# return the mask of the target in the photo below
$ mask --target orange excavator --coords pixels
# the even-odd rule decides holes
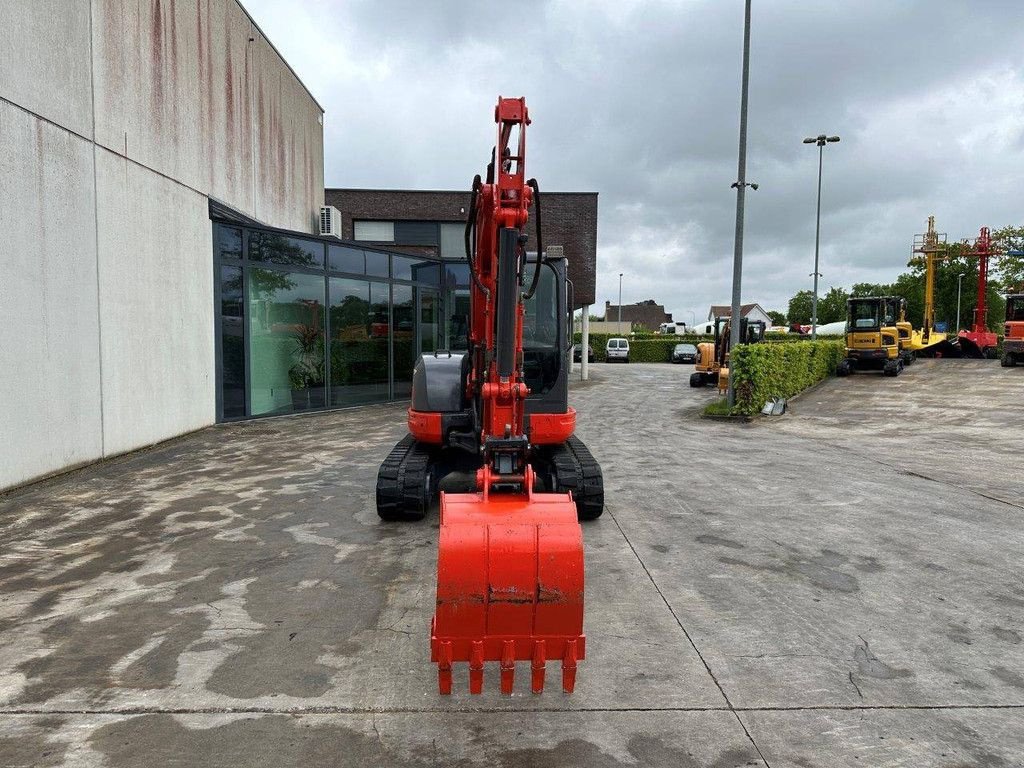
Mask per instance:
[[[414,370],[407,434],[379,467],[376,492],[378,515],[388,521],[422,519],[440,494],[440,521],[436,605],[431,627],[431,658],[437,663],[440,694],[452,693],[454,664],[468,661],[470,693],[481,693],[485,662],[499,661],[501,692],[513,693],[516,661],[530,662],[532,692],[543,691],[547,660],[560,661],[564,691],[573,692],[578,661],[585,657],[586,641],[583,632],[584,560],[580,520],[596,519],[604,510],[601,468],[575,433],[576,412],[567,403],[572,303],[565,258],[548,257],[543,250],[540,189],[535,179],[526,180],[526,129],[530,122],[524,98],[499,98],[495,111],[497,138],[485,179],[474,177],[465,240],[471,280],[468,351],[437,351],[420,357]],[[536,221],[537,249],[530,253],[525,231],[532,206]]]
[[[1013,367],[1020,363],[1024,363],[1024,293],[1007,295],[1006,300],[1006,308],[1003,347],[1001,362],[1002,367]]]

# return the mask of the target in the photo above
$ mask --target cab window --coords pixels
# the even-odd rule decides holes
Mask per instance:
[[[536,291],[533,297],[525,302],[525,311],[523,323],[523,361],[525,382],[533,394],[542,394],[553,388],[558,379],[562,358],[559,316],[562,306],[558,293],[558,280],[554,270],[549,264],[542,264]],[[532,279],[533,262],[527,265],[527,280]]]
[[[852,301],[849,307],[849,313],[851,330],[869,330],[880,328],[879,315],[879,302],[873,301]]]

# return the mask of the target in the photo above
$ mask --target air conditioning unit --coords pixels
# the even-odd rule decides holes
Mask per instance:
[[[342,220],[340,211],[332,206],[321,206],[320,213],[320,234],[323,236],[334,236],[340,239],[342,236]]]

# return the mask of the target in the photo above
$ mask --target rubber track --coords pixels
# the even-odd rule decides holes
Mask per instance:
[[[376,489],[377,512],[382,519],[395,521],[423,519],[432,502],[433,482],[427,490],[426,477],[430,469],[432,455],[429,449],[417,443],[412,435],[406,435],[394,448],[381,465],[378,474]]]
[[[577,507],[577,512],[579,520],[592,520],[600,517],[603,511],[604,498],[602,473],[599,465],[583,442],[577,436],[573,436],[563,445],[557,446],[550,452],[549,457],[554,469],[557,486],[555,490],[562,492],[571,492]]]

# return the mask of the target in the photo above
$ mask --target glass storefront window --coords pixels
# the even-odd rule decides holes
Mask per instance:
[[[389,254],[373,251],[364,251],[366,263],[366,274],[370,276],[386,278],[390,276],[389,261]]]
[[[353,248],[348,246],[330,245],[328,249],[328,265],[330,270],[358,274],[366,274],[365,255],[363,249]]]
[[[222,412],[224,418],[237,418],[245,416],[245,359],[244,334],[243,272],[241,267],[222,266],[220,270],[221,322],[221,380]]]
[[[416,357],[416,338],[414,332],[414,321],[416,314],[414,298],[415,289],[411,286],[395,284],[393,288],[393,326],[394,330],[393,353],[394,398],[399,399],[409,397],[411,393],[412,372]]]
[[[218,238],[217,244],[221,258],[232,259],[240,259],[242,255],[242,234],[240,229],[232,227],[217,226]]]
[[[321,269],[324,265],[324,246],[322,242],[306,240],[275,233],[254,231],[249,234],[249,259],[293,266],[301,266]]]
[[[408,399],[411,393],[412,370],[418,356],[442,348],[464,348],[467,342],[468,276],[464,263],[443,264],[433,257],[394,254],[386,250],[246,226],[213,223],[213,246],[220,303],[216,310],[218,329],[219,419],[232,419]]]
[[[250,395],[251,415],[287,413],[321,407],[325,405],[324,348],[324,279],[316,275],[252,268],[249,275]]]
[[[471,280],[468,264],[464,261],[444,262],[445,274],[445,285],[450,288],[468,288]]]
[[[423,261],[413,266],[413,278],[416,282],[434,287],[440,286],[440,277],[442,273],[441,265],[436,262],[430,261]]]
[[[390,331],[388,287],[386,283],[332,277],[329,281],[330,300],[329,313],[331,333],[331,405],[335,407],[385,401],[389,398],[388,347]]]
[[[393,279],[423,282],[438,285],[438,262],[420,258],[394,256],[392,261]]]

